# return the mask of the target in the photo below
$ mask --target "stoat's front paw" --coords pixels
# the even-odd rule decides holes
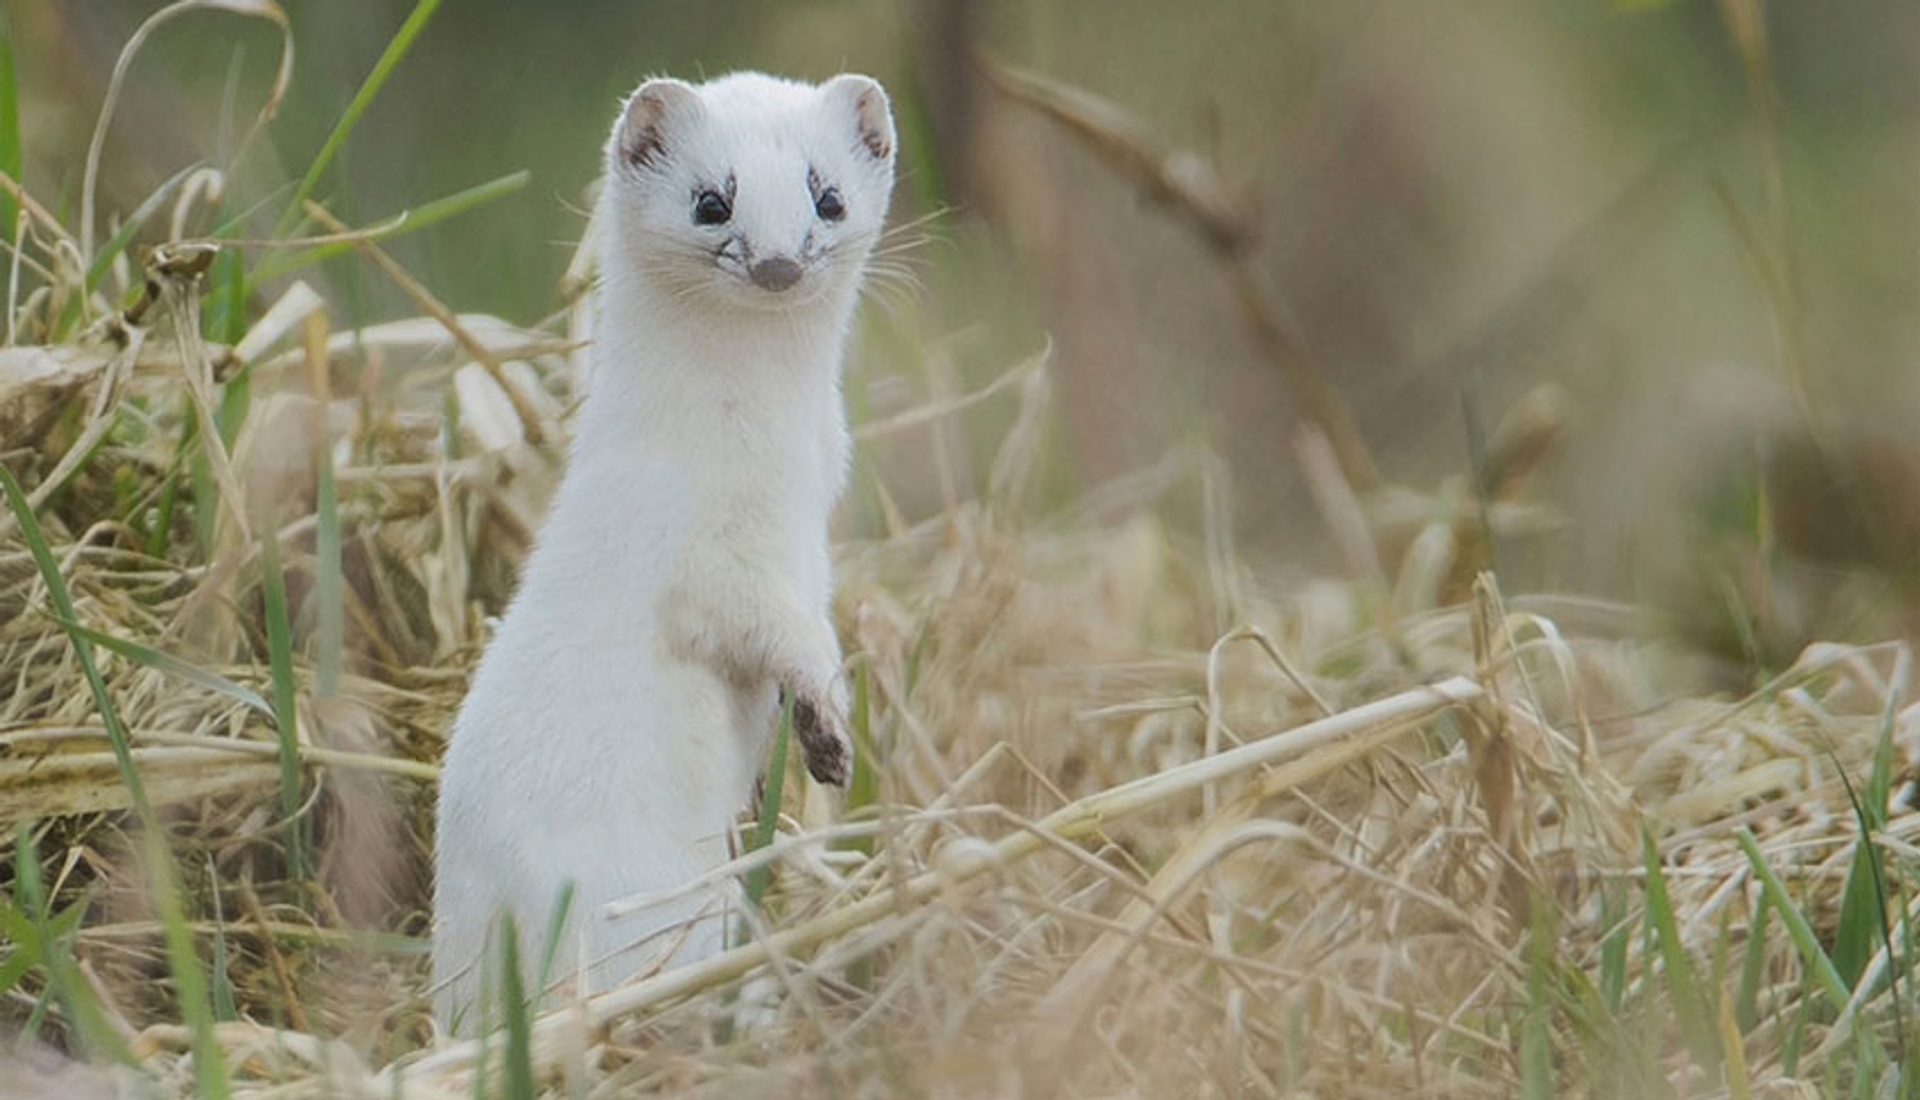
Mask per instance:
[[[847,785],[852,771],[853,752],[842,712],[829,693],[790,687],[793,729],[799,740],[809,773],[817,781],[843,787]]]

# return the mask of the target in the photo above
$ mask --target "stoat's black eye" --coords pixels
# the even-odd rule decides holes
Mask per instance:
[[[819,217],[828,221],[840,221],[845,217],[846,211],[840,194],[836,188],[829,187],[822,191],[816,199],[816,211]]]
[[[731,218],[731,207],[729,201],[719,192],[712,190],[704,190],[696,197],[693,213],[695,223],[704,226],[725,224]]]

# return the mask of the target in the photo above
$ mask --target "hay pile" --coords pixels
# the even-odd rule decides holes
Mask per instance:
[[[1843,773],[1859,788],[1885,739],[1895,809],[1878,842],[1904,856],[1915,826],[1905,776],[1920,742],[1903,650],[1819,648],[1768,689],[1738,703],[1691,697],[1685,661],[1635,638],[1631,615],[1569,599],[1503,603],[1489,580],[1462,606],[1392,609],[1358,585],[1274,586],[1221,550],[1167,528],[1145,490],[1094,497],[1040,523],[1018,505],[1045,407],[1044,370],[1001,399],[1022,406],[987,497],[842,547],[838,616],[858,670],[867,789],[849,806],[792,782],[759,944],[547,1016],[534,1029],[532,1059],[548,1087],[587,1094],[1126,1095],[1512,1095],[1536,1029],[1568,1094],[1631,1094],[1648,1082],[1707,1092],[1713,1079],[1681,1039],[1666,946],[1648,913],[1642,832],[1658,846],[1680,945],[1730,1006],[1754,974],[1742,1072],[1753,1089],[1785,1095],[1784,1036],[1799,1023],[1799,1076],[1891,1021],[1884,993],[1836,1024],[1788,935],[1752,936],[1762,893],[1734,830],[1749,828],[1817,935],[1831,941],[1858,832]],[[199,946],[237,1018],[215,1029],[239,1093],[467,1095],[475,1047],[434,1043],[422,990],[432,774],[464,677],[550,485],[578,367],[563,338],[469,317],[546,440],[528,444],[501,389],[432,323],[405,322],[253,358],[136,328],[114,344],[8,350],[7,364],[57,362],[92,381],[31,383],[44,429],[9,437],[9,462],[32,492],[99,417],[113,422],[93,454],[37,513],[186,883]],[[181,1095],[196,1087],[121,776],[70,640],[12,523],[0,552],[0,819],[29,821],[54,910],[85,903],[68,949],[147,1072]],[[211,376],[245,368],[256,396],[229,468],[256,537],[223,512],[204,557],[184,507],[155,544],[126,517],[153,513],[191,445],[184,375]],[[311,874],[289,874],[259,532],[274,530],[286,577]],[[334,463],[343,651],[324,683],[317,468]],[[34,972],[8,991],[17,1027],[43,989]],[[733,1030],[742,978],[758,1006]],[[73,1038],[57,1006],[42,1034]]]

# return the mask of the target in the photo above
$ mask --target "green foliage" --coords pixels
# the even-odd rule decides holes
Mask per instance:
[[[575,894],[575,885],[571,880],[562,885],[553,905],[543,941],[534,989],[535,993],[543,993],[553,980],[553,966],[562,939],[565,933]]]
[[[275,237],[284,236],[292,229],[322,176],[388,78],[412,46],[439,5],[439,0],[418,0],[416,6],[388,44],[321,147],[296,189],[276,228]]]
[[[1795,904],[1782,881],[1767,862],[1752,832],[1744,826],[1737,831],[1737,840],[1748,859],[1765,898],[1781,920],[1811,977],[1835,1012],[1844,1010],[1851,991],[1823,949],[1807,918]]]
[[[764,778],[762,800],[747,851],[756,851],[767,847],[773,840],[784,797],[785,775],[792,730],[793,700],[789,697],[783,700],[780,721]],[[745,877],[744,890],[748,905],[758,909],[771,882],[772,870],[771,864],[752,868]],[[746,938],[744,927],[739,937],[743,942]]]
[[[1740,981],[1735,1004],[1736,1021],[1742,1032],[1752,1031],[1758,1021],[1758,995],[1765,973],[1768,937],[1772,909],[1764,896],[1756,900],[1750,916]]]
[[[0,171],[17,183],[21,180],[23,160],[17,84],[13,48],[13,34],[5,12],[0,10]],[[10,244],[14,240],[20,205],[10,192],[0,189],[0,232]]]
[[[70,298],[53,333],[53,341],[58,342],[73,334],[87,296],[97,289],[115,260],[129,245],[151,218],[173,199],[175,193],[198,168],[190,165],[171,176],[143,200],[91,258],[83,282],[83,292]]]
[[[301,812],[304,802],[304,774],[301,762],[296,694],[291,643],[291,628],[277,534],[267,529],[260,538],[263,595],[273,692],[273,708],[278,739],[281,776],[281,811],[288,829],[286,844],[291,876],[304,879],[309,873],[310,820]]]
[[[205,978],[195,952],[191,929],[184,912],[178,870],[164,844],[164,836],[132,757],[130,740],[92,654],[89,640],[71,629],[67,636],[94,700],[141,827],[146,857],[152,873],[169,962],[182,1012],[193,1039],[196,1077],[202,1093],[212,1100],[225,1100],[230,1092],[224,1057],[214,1035],[212,1016],[208,1006]],[[68,588],[23,491],[9,470],[0,464],[0,482],[60,621],[75,623],[77,618]]]
[[[0,965],[0,992],[12,988],[37,963],[45,983],[40,1003],[35,1007],[33,1023],[22,1037],[34,1035],[49,997],[61,1004],[82,1047],[130,1064],[133,1057],[109,1021],[93,990],[81,974],[67,946],[85,913],[85,902],[75,903],[62,913],[53,913],[40,875],[39,856],[34,843],[31,823],[21,822],[15,834],[15,898],[11,905],[0,899],[0,929],[14,949]]]
[[[1527,1001],[1521,1025],[1520,1056],[1520,1095],[1523,1100],[1551,1100],[1555,1093],[1552,1020],[1555,1012],[1554,982],[1556,929],[1552,917],[1551,906],[1537,897],[1532,905],[1533,915],[1532,926],[1525,946]]]
[[[69,633],[83,638],[93,645],[182,681],[208,690],[242,704],[265,716],[272,717],[275,712],[272,706],[254,690],[219,674],[192,664],[171,654],[63,619],[60,623]]]
[[[1654,933],[1665,972],[1673,1012],[1695,1064],[1713,1075],[1720,1073],[1721,1055],[1710,1006],[1713,1002],[1697,979],[1694,964],[1682,941],[1656,844],[1650,831],[1643,834],[1643,856],[1646,875],[1646,905],[1650,925]]]
[[[520,170],[409,208],[366,231],[365,239],[377,242],[414,232],[513,194],[525,188],[532,176],[528,171]],[[329,241],[296,251],[264,257],[252,273],[255,282],[265,282],[291,274],[317,263],[353,251],[354,245],[347,241]]]
[[[500,953],[500,1009],[506,1034],[504,1091],[500,1095],[507,1100],[533,1100],[536,1095],[531,1055],[532,1005],[527,998],[519,963],[519,945],[517,929],[511,913],[504,913],[501,918]]]

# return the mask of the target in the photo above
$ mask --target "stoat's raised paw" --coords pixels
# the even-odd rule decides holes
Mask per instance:
[[[827,696],[796,690],[792,696],[792,716],[794,733],[798,737],[809,773],[817,781],[843,787],[849,782],[852,766],[852,746],[837,709]]]

